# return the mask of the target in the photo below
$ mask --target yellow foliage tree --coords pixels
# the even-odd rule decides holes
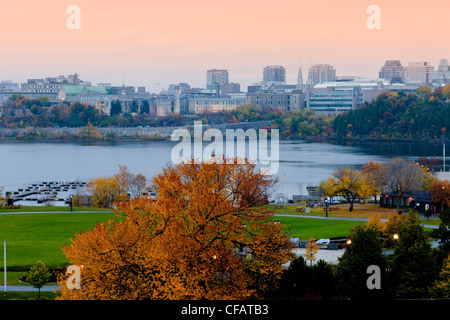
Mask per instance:
[[[223,163],[213,162],[197,164],[192,161],[175,166],[169,165],[152,180],[159,192],[154,200],[149,197],[118,203],[117,218],[106,223],[100,223],[94,229],[76,235],[71,244],[63,249],[71,264],[82,265],[82,290],[68,290],[64,277],[60,279],[61,299],[240,299],[264,297],[275,288],[282,273],[282,265],[294,258],[289,237],[284,234],[282,226],[271,221],[273,212],[263,205],[269,188],[274,184],[274,180],[257,172],[254,164]]]
[[[319,250],[318,245],[315,241],[314,238],[310,238],[306,246],[305,255],[306,260],[308,260],[310,261],[310,265],[312,266],[312,262],[316,260],[316,255],[318,251]]]
[[[94,179],[89,182],[85,190],[90,194],[91,206],[102,208],[110,208],[114,203],[120,199],[120,189],[118,184],[116,180],[112,178],[101,177],[101,178]]]
[[[332,177],[326,180],[322,187],[327,196],[343,196],[350,204],[349,211],[352,211],[354,202],[358,199],[364,200],[369,195],[374,193],[375,186],[366,179],[364,174],[358,170],[343,167],[336,170],[332,173]]]

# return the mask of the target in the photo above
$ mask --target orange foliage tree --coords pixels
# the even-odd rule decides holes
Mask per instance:
[[[168,165],[152,182],[157,186],[158,194],[156,198],[142,197],[117,204],[117,217],[106,223],[100,223],[93,229],[76,235],[71,244],[62,249],[72,264],[84,266],[81,273],[81,289],[67,289],[65,276],[60,279],[60,299],[256,299],[266,297],[276,289],[285,263],[294,258],[291,242],[280,224],[273,223],[271,219],[273,212],[265,206],[268,191],[276,181],[257,172],[254,164],[247,162],[240,164],[234,158],[234,164],[215,160],[205,163],[186,162],[176,166]]]
[[[444,207],[450,207],[450,181],[446,180],[442,181],[443,180],[434,179],[431,183],[429,187],[430,193],[431,191],[432,201],[434,202],[441,205],[441,211],[444,210]]]

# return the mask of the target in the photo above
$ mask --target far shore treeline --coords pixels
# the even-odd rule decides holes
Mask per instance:
[[[95,107],[78,102],[63,102],[52,105],[47,97],[33,99],[17,94],[10,97],[6,111],[0,119],[0,129],[13,129],[0,134],[0,140],[72,140],[79,139],[102,140],[131,139],[114,135],[100,134],[96,128],[156,127],[182,127],[192,125],[195,120],[199,120],[206,124],[215,125],[229,123],[271,121],[271,125],[263,128],[270,129],[278,129],[281,138],[294,139],[316,138],[321,139],[364,139],[442,141],[450,139],[450,84],[433,90],[427,86],[422,86],[412,93],[390,91],[382,93],[372,102],[364,104],[358,108],[338,115],[329,115],[317,114],[311,109],[289,111],[251,104],[243,105],[232,111],[198,115],[171,115],[167,117],[159,117],[148,113],[148,107],[132,113],[117,113],[112,116],[101,114]],[[66,134],[50,134],[41,128],[59,128],[80,128],[76,133]],[[161,139],[157,135],[147,137],[135,137],[141,139]],[[21,133],[13,130],[22,129]]]

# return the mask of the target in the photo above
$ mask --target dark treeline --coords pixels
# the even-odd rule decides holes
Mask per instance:
[[[360,138],[403,139],[440,139],[444,136],[447,140],[450,136],[450,85],[436,89],[433,93],[426,87],[420,87],[417,93],[391,92],[387,92],[380,94],[372,103],[366,103],[358,109],[352,110],[335,118],[333,124],[333,132],[335,137]]]

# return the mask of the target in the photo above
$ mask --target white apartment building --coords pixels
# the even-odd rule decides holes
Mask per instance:
[[[425,62],[409,62],[407,67],[406,68],[406,80],[416,82],[420,82],[424,84],[430,84],[432,81],[435,70],[434,66],[432,66],[430,62],[423,61]]]

